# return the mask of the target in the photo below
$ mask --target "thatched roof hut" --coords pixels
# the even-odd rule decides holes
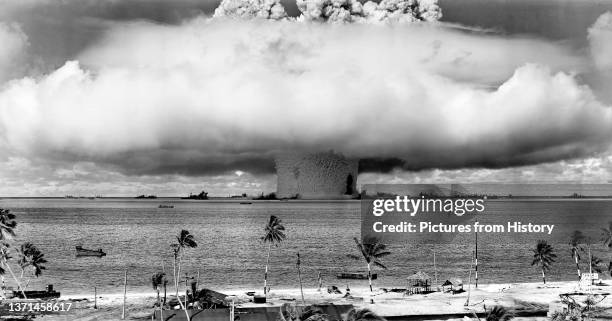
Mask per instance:
[[[418,286],[431,285],[431,275],[430,277],[427,273],[420,271],[408,277],[407,278],[409,284],[413,284],[413,286]]]
[[[455,278],[456,279],[446,280],[442,285],[442,287],[444,291],[448,291],[460,289],[463,289],[463,283],[461,279]],[[448,287],[448,289],[445,288]]]
[[[431,288],[431,276],[424,272],[420,271],[406,278],[408,283],[407,286],[409,293],[418,293],[427,292],[431,291],[430,286]]]

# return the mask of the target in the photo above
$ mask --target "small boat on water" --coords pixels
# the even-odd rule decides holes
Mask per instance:
[[[240,204],[245,205],[249,205],[253,203],[251,202],[240,202]]]
[[[84,248],[80,246],[76,246],[76,255],[77,257],[88,256],[92,256],[101,257],[106,256],[106,253],[102,251],[102,249],[95,250],[85,249]]]
[[[174,205],[169,205],[161,204],[157,207],[160,208],[174,208]]]
[[[40,291],[24,291],[27,298],[30,299],[52,299],[59,298],[60,296],[60,292],[55,291],[53,287],[53,285],[48,285],[46,290]],[[22,292],[20,291],[13,291],[13,297],[16,298],[24,298]]]
[[[336,275],[338,279],[368,279],[368,275],[367,274],[357,273],[339,273]],[[376,280],[377,279],[377,275],[376,273],[372,273],[371,278],[372,276],[372,280]]]

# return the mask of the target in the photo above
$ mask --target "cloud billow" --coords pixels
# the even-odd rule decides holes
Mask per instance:
[[[561,45],[537,39],[468,34],[437,26],[418,24],[368,26],[361,24],[306,24],[293,21],[233,20],[198,18],[173,27],[137,21],[112,28],[105,37],[73,60],[45,76],[12,80],[0,92],[0,136],[3,148],[24,157],[72,162],[78,160],[111,165],[126,173],[136,175],[174,173],[189,175],[213,174],[236,170],[265,173],[273,171],[273,154],[286,151],[317,151],[333,149],[348,156],[370,160],[364,170],[375,171],[391,164],[413,170],[436,168],[501,167],[541,163],[588,155],[607,150],[612,132],[612,109],[599,101],[589,87],[579,83],[574,75],[586,68],[584,59]]]

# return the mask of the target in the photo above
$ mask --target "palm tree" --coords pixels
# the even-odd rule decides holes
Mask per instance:
[[[286,237],[284,232],[286,228],[282,225],[282,221],[278,217],[271,215],[269,220],[265,227],[265,233],[262,239],[264,244],[268,244],[267,258],[266,261],[264,279],[264,295],[267,296],[267,282],[269,263],[272,245],[278,246]]]
[[[557,256],[553,252],[553,247],[544,240],[539,240],[536,246],[536,248],[532,250],[534,254],[533,256],[533,260],[531,264],[532,266],[537,265],[541,268],[543,283],[546,284],[546,270],[547,272]]]
[[[362,309],[351,309],[348,313],[346,319],[346,321],[386,321],[386,319],[378,315],[370,310],[366,308]]]
[[[377,238],[373,237],[368,237],[361,242],[355,236],[354,240],[356,244],[357,248],[361,254],[361,256],[350,254],[349,253],[348,257],[356,260],[364,259],[367,263],[368,275],[368,279],[369,283],[370,291],[373,292],[372,283],[372,276],[371,272],[372,268],[372,264],[379,267],[383,269],[388,269],[380,260],[382,258],[392,253],[386,250],[386,245],[381,243]]]
[[[14,229],[16,228],[17,224],[16,219],[15,221],[16,216],[7,209],[0,209],[0,267],[3,271],[6,269],[15,281],[17,285],[21,290],[23,296],[26,298],[25,292],[21,288],[19,280],[16,277],[7,261],[11,258],[9,254],[9,245],[7,241],[12,239],[15,235]],[[5,282],[4,278],[3,273],[0,273],[0,277],[2,278],[3,288],[5,288],[4,284]]]
[[[581,258],[580,255],[580,251],[584,251],[584,250],[581,245],[581,244],[585,239],[585,237],[581,231],[575,230],[577,231],[574,231],[571,237],[569,242],[570,252],[572,257],[575,261],[578,277],[579,281],[581,278],[581,273],[580,269],[579,262]]]
[[[178,298],[178,286],[180,282],[179,280],[181,271],[182,257],[182,252],[184,252],[186,248],[197,248],[197,243],[193,235],[191,235],[189,231],[185,230],[181,230],[180,234],[176,238],[178,242],[172,245],[174,253],[174,265],[176,273],[175,274],[174,279],[175,277],[176,294]]]
[[[30,267],[34,270],[33,273],[35,277],[39,277],[42,273],[42,270],[46,269],[46,267],[42,265],[48,262],[44,257],[44,255],[33,243],[27,242],[22,244],[18,250],[18,263],[21,269],[20,281],[23,280],[24,274],[26,270]],[[24,287],[24,291],[29,284],[30,280],[29,278]]]
[[[514,317],[513,316],[507,309],[502,306],[495,306],[490,310],[488,311],[485,320],[488,321],[506,321],[510,320]]]
[[[176,238],[177,239],[177,243],[171,245],[173,252],[174,257],[173,266],[174,278],[176,293],[176,297],[181,307],[185,312],[187,320],[189,321],[190,317],[186,307],[180,299],[178,295],[179,279],[181,269],[182,257],[182,252],[184,252],[186,248],[193,248],[197,247],[197,243],[193,235],[192,236],[188,230],[182,230]],[[187,296],[185,296],[185,300],[187,300]]]
[[[177,264],[180,252],[180,248],[179,244],[175,243],[170,245],[173,253],[173,280],[176,291],[176,296],[178,296],[178,292],[177,273]]]
[[[166,281],[165,277],[165,273],[161,272],[156,272],[158,273],[153,274],[151,278],[152,286],[155,291],[156,291],[158,304],[160,304],[161,301],[160,296],[160,288]]]
[[[167,281],[165,277],[165,273],[161,272],[158,272],[153,275],[151,279],[153,288],[157,293],[157,302],[159,306],[160,310],[160,316],[161,320],[164,320],[163,313],[163,307],[161,303],[160,294],[160,287],[163,285],[167,284]]]

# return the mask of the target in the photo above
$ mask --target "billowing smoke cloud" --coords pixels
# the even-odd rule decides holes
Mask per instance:
[[[601,69],[607,71],[612,71],[612,13],[608,12],[599,17],[592,27],[587,31],[591,46],[591,52],[596,65]]]
[[[420,21],[438,21],[442,15],[440,8],[437,4],[437,0],[383,0],[379,3],[369,1],[363,4],[357,0],[297,0],[296,4],[301,13],[297,21],[310,21],[340,23],[410,23]],[[280,0],[223,0],[215,11],[214,18],[235,18],[246,19],[259,18],[277,20],[289,18]]]
[[[24,60],[22,59],[25,54],[28,43],[28,39],[19,26],[15,24],[8,24],[0,21],[0,84],[4,81],[9,79],[22,71],[26,67],[22,65]]]
[[[242,19],[259,18],[277,20],[288,18],[288,16],[283,6],[279,0],[222,0],[220,4],[216,9],[213,16],[217,18],[238,18]]]
[[[288,150],[308,151],[335,150],[350,157],[370,159],[397,159],[401,167],[418,170],[430,168],[491,167],[530,164],[583,156],[607,149],[612,133],[612,110],[598,101],[588,87],[580,84],[572,74],[581,72],[584,62],[569,49],[542,40],[471,34],[421,24],[368,26],[361,24],[306,24],[287,21],[199,19],[175,27],[144,23],[131,23],[112,29],[106,38],[79,56],[80,62],[70,62],[44,77],[13,80],[0,91],[0,140],[9,152],[25,158],[72,162],[82,161],[111,166],[129,174],[174,174],[197,175],[235,170],[271,172],[274,154]]]
[[[372,1],[368,1],[363,4],[356,0],[297,0],[297,5],[302,14],[298,19],[308,21],[344,22],[345,23],[355,22],[362,23],[409,23],[419,21],[436,21],[440,19],[442,15],[441,10],[437,3],[437,0],[383,0],[378,3]]]

